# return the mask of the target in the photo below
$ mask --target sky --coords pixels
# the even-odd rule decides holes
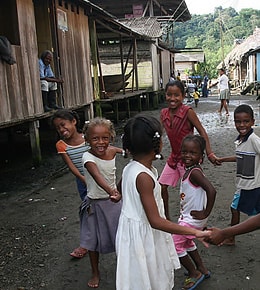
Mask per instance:
[[[212,13],[214,12],[214,8],[217,7],[221,6],[224,8],[233,7],[238,13],[241,9],[246,8],[252,8],[258,10],[260,10],[260,1],[258,0],[219,0],[215,2],[216,1],[206,0],[185,0],[186,3],[190,13],[193,14],[207,14]]]

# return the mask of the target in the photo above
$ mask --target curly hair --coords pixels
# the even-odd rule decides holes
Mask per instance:
[[[85,140],[88,140],[88,137],[89,129],[94,127],[97,126],[102,126],[107,127],[110,133],[110,138],[113,143],[116,134],[113,123],[109,120],[105,118],[97,117],[96,118],[89,120],[91,121],[86,121],[84,126],[83,128],[83,132]]]

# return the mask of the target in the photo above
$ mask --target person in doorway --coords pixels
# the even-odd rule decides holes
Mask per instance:
[[[63,83],[63,80],[59,78],[56,78],[51,68],[50,63],[51,63],[53,59],[53,55],[51,51],[47,50],[45,50],[41,55],[40,59],[39,60],[39,70],[41,86],[42,97],[44,109],[45,113],[54,109],[60,109],[62,108],[57,105],[56,101],[57,83]]]
[[[219,70],[219,76],[218,81],[211,85],[211,87],[212,87],[218,84],[219,90],[219,98],[221,102],[220,109],[217,111],[221,114],[223,108],[225,109],[227,117],[228,116],[229,116],[228,106],[227,105],[227,101],[229,101],[230,94],[229,85],[229,81],[224,69],[222,68],[220,69]]]

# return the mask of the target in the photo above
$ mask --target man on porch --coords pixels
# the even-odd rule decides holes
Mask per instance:
[[[51,51],[47,50],[41,54],[41,58],[39,60],[39,68],[41,85],[42,97],[44,109],[45,113],[52,110],[61,108],[56,103],[56,99],[57,83],[62,83],[63,81],[62,79],[58,78],[55,77],[50,65],[53,59],[53,55]]]

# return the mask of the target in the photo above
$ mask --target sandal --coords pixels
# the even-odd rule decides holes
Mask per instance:
[[[204,276],[205,276],[204,279],[207,279],[211,277],[211,273],[209,270],[206,275],[205,273]],[[189,276],[189,273],[188,272],[184,272],[184,276]]]
[[[205,278],[205,276],[203,273],[201,276],[197,278],[191,277],[186,278],[184,282],[184,284],[182,288],[182,290],[192,290],[196,288]],[[191,287],[188,287],[189,286]]]
[[[79,247],[75,249],[74,248],[73,252],[70,253],[70,256],[74,257],[72,258],[76,258],[78,259],[82,258],[87,255],[88,250],[81,247]]]

